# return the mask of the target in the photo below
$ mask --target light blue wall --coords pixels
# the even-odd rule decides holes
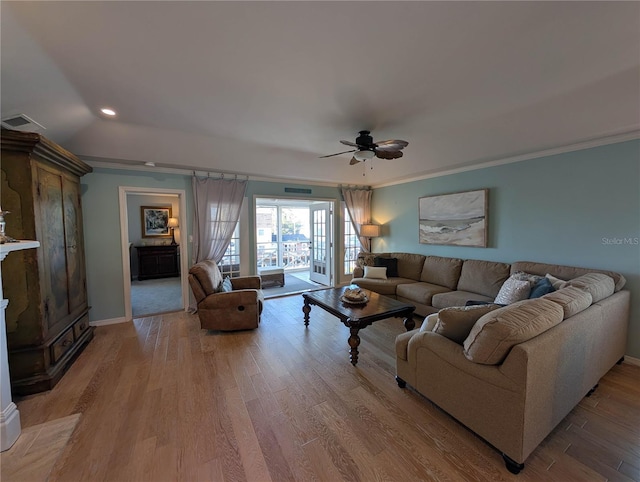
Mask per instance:
[[[186,194],[188,232],[191,232],[192,208],[192,196],[191,179],[187,176],[131,171],[103,169],[99,168],[81,178],[88,297],[91,308],[89,313],[90,321],[107,320],[124,317],[124,293],[119,206],[119,186],[134,187],[172,189],[184,190]]]
[[[499,166],[381,188],[374,190],[372,205],[375,222],[384,224],[383,237],[374,241],[374,252],[395,251],[509,262],[527,260],[612,270],[622,273],[627,279],[626,288],[632,293],[632,310],[627,354],[640,358],[640,210],[640,140],[621,143]],[[420,197],[489,187],[489,248],[477,248],[423,245],[418,242],[418,201]]]
[[[193,198],[190,175],[156,174],[148,172],[96,168],[94,172],[81,178],[87,279],[91,321],[100,321],[124,317],[124,293],[119,212],[119,187],[178,189],[186,191],[187,218],[188,222],[187,231],[180,227],[180,235],[187,239],[188,234],[192,234]],[[255,196],[284,198],[288,197],[314,199],[333,200],[339,209],[341,198],[338,187],[310,186],[297,184],[249,181],[246,195],[249,202],[248,217],[250,246],[255,246],[254,213],[253,201]],[[310,189],[312,194],[297,194],[285,192],[285,188],[297,188]],[[342,233],[340,216],[334,216],[334,229],[338,237]],[[250,266],[255,266],[255,251],[250,249]],[[189,243],[189,265],[191,258],[191,243]]]

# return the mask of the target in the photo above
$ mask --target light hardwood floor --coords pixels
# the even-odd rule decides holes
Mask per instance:
[[[360,359],[357,368],[348,363],[347,329],[323,310],[312,308],[309,329],[303,327],[302,298],[298,295],[267,300],[261,326],[252,332],[218,333],[201,331],[196,315],[178,313],[138,319],[134,323],[97,327],[94,339],[54,390],[18,400],[23,429],[81,413],[74,432],[46,479],[34,479],[27,470],[3,480],[98,481],[369,481],[465,480],[502,481],[639,480],[640,456],[640,367],[624,364],[614,367],[591,397],[584,399],[528,459],[524,471],[516,477],[506,471],[499,453],[423,397],[410,390],[398,388],[394,380],[394,336],[404,331],[400,319],[383,320],[361,331]]]

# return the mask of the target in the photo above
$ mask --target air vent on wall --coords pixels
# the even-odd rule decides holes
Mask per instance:
[[[2,126],[8,129],[15,130],[31,132],[37,131],[41,129],[46,129],[46,128],[26,115],[24,114],[17,114],[2,119],[1,122]]]

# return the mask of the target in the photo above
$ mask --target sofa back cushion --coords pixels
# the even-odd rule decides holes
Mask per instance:
[[[424,262],[420,277],[420,281],[438,285],[446,287],[450,289],[456,289],[460,276],[463,263],[462,259],[435,256],[427,256]]]
[[[477,260],[465,260],[462,266],[460,278],[456,290],[460,290],[484,295],[494,299],[505,281],[509,277],[510,269],[509,264],[497,262]]]
[[[623,288],[626,282],[624,276],[618,273],[610,271],[592,269],[558,265],[525,261],[516,261],[511,266],[512,272],[521,271],[538,275],[545,276],[547,273],[563,280],[570,280],[586,274],[595,272],[605,274],[609,276],[613,279],[615,286],[614,292],[616,292]]]
[[[614,293],[615,287],[613,279],[610,276],[600,273],[591,272],[570,280],[566,286],[572,286],[583,290],[590,293],[593,304],[605,298],[610,296]]]
[[[386,257],[397,258],[398,277],[412,279],[418,281],[420,278],[425,259],[425,255],[406,253],[390,253]]]
[[[541,298],[521,301],[505,307],[492,311],[483,316],[475,323],[469,335],[464,341],[464,354],[466,358],[476,363],[494,365],[502,363],[513,346],[526,341],[540,334],[562,322],[564,314],[562,307],[554,302]]]
[[[588,308],[592,303],[592,297],[590,293],[577,287],[569,286],[545,295],[541,297],[554,302],[562,307],[564,314],[564,319],[568,318]]]

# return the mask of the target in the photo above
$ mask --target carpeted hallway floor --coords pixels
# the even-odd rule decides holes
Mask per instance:
[[[180,277],[155,279],[141,281],[135,280],[131,280],[131,292],[132,312],[133,318],[149,315],[178,311],[182,310],[182,298],[180,282]]]

